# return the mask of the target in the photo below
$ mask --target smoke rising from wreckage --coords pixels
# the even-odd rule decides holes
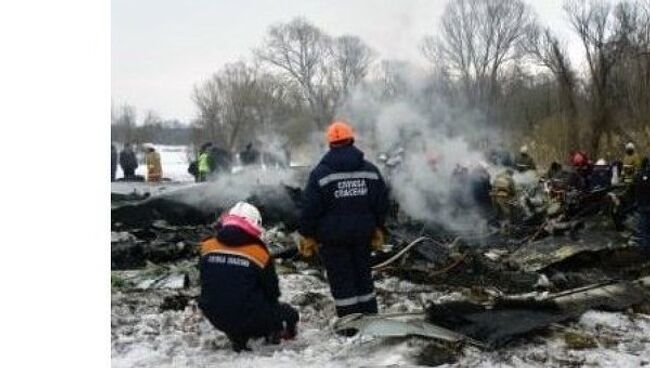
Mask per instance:
[[[295,237],[304,173],[285,170],[274,172],[247,170],[237,174],[223,176],[212,182],[174,186],[149,194],[126,191],[112,196],[112,337],[113,365],[166,366],[180,360],[191,366],[209,362],[240,364],[281,364],[284,360],[316,366],[381,364],[386,361],[408,364],[457,361],[462,364],[507,364],[517,366],[519,361],[534,365],[575,363],[582,364],[598,355],[614,361],[618,355],[632,362],[642,363],[650,350],[647,337],[650,327],[643,314],[610,313],[611,318],[627,319],[637,337],[627,338],[614,329],[594,339],[601,345],[609,338],[608,347],[577,352],[563,341],[568,331],[589,337],[595,333],[581,315],[590,309],[647,311],[649,262],[614,229],[602,206],[570,219],[581,222],[583,226],[547,231],[549,216],[532,206],[527,213],[531,223],[519,222],[507,236],[499,232],[478,230],[437,221],[423,222],[406,214],[399,199],[388,224],[390,251],[374,255],[375,270],[381,318],[356,320],[359,336],[345,342],[330,332],[340,326],[330,324],[333,306],[317,264],[300,261],[295,252]],[[259,206],[265,219],[266,239],[277,259],[284,300],[298,306],[303,317],[298,341],[279,348],[254,346],[255,357],[241,357],[222,352],[227,340],[207,324],[196,307],[198,275],[196,264],[198,240],[211,231],[210,225],[216,215],[240,199]],[[427,336],[434,339],[387,340],[368,336]],[[450,330],[449,334],[428,332],[437,326]],[[527,177],[517,178],[523,188],[532,184]],[[400,254],[416,237],[423,240]],[[636,340],[636,352],[627,351]],[[545,353],[538,352],[540,345],[548,347]]]

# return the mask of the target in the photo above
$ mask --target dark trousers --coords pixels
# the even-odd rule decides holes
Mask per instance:
[[[339,244],[335,245],[327,244],[320,249],[320,255],[327,272],[331,292],[335,302],[337,314],[340,317],[353,313],[376,314],[378,309],[371,272],[370,259],[370,244]]]
[[[235,346],[245,346],[249,338],[262,337],[285,330],[290,331],[294,331],[299,320],[299,315],[297,310],[288,304],[284,303],[276,303],[270,307],[270,310],[266,310],[244,316],[241,323],[233,323],[236,321],[222,321],[219,317],[218,313],[213,312],[208,309],[202,309],[203,313],[213,326],[225,333]]]
[[[131,169],[133,168],[129,169],[123,169],[124,177],[124,178],[128,180],[129,179],[133,178],[135,174],[135,169]]]

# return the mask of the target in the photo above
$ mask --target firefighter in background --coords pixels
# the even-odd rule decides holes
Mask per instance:
[[[637,173],[641,167],[642,158],[636,151],[634,143],[628,142],[625,147],[625,155],[623,159],[622,173],[622,177],[623,183],[628,184],[632,183]]]
[[[353,313],[376,314],[378,309],[371,272],[370,259],[372,249],[380,249],[384,243],[384,223],[389,204],[386,184],[378,169],[364,158],[364,153],[354,146],[354,136],[352,128],[346,123],[338,121],[331,124],[327,130],[327,138],[330,148],[311,173],[304,194],[304,203],[301,218],[299,251],[306,257],[313,255],[320,245],[319,254],[326,269],[331,292],[335,302],[337,315],[341,317]]]
[[[514,202],[516,198],[516,192],[515,183],[513,177],[514,173],[512,169],[507,169],[495,177],[492,189],[492,196],[493,204],[497,213],[497,217],[501,222],[505,231],[509,227],[512,222],[512,218],[514,206]]]
[[[589,185],[589,179],[592,169],[592,165],[586,152],[582,151],[575,151],[571,153],[570,160],[570,164],[567,183],[568,186],[579,191],[584,191],[588,189]]]
[[[531,170],[536,170],[536,165],[534,161],[528,152],[528,146],[525,145],[520,148],[520,152],[515,161],[515,168],[520,172],[525,172]]]
[[[602,189],[609,188],[612,183],[613,170],[612,166],[608,164],[604,158],[600,158],[602,159],[597,160],[592,170],[590,177],[589,182],[591,189]]]
[[[199,306],[206,317],[214,327],[224,332],[230,340],[235,351],[250,350],[247,345],[249,338],[264,337],[271,343],[279,343],[281,339],[291,339],[295,337],[299,314],[294,308],[287,304],[279,302],[280,293],[277,274],[269,250],[261,239],[263,231],[261,214],[257,208],[247,202],[239,202],[220,218],[215,228],[216,234],[205,239],[201,243],[200,273],[201,287]]]
[[[150,146],[146,148],[146,152],[145,160],[147,168],[147,181],[152,182],[156,182],[161,181],[162,177],[162,171],[160,155],[155,149],[154,147]]]

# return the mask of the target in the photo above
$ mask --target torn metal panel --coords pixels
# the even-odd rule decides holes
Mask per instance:
[[[589,309],[621,310],[630,306],[639,304],[650,301],[650,276],[633,281],[623,281],[583,288],[576,291],[570,290],[551,295],[548,299],[554,301],[561,309],[568,311],[577,312],[580,314]]]
[[[590,309],[621,310],[632,306],[650,301],[650,276],[633,281],[623,281],[591,285],[554,294],[542,294],[508,297],[498,300],[492,305],[484,305],[467,302],[453,302],[430,305],[427,309],[427,320],[477,340],[491,347],[499,347],[516,337],[525,335],[553,324],[576,318]]]
[[[352,314],[341,318],[334,323],[334,331],[339,332],[352,329],[358,331],[359,334],[380,337],[396,337],[419,336],[449,342],[456,343],[466,340],[466,337],[458,333],[426,322],[420,319],[412,320],[400,320],[398,316],[368,316],[361,314]]]
[[[580,238],[576,240],[564,237],[551,237],[538,241],[529,243],[524,245],[512,253],[508,258],[507,262],[522,270],[529,272],[537,272],[543,270],[551,265],[564,261],[570,258],[586,252],[597,252],[607,250],[623,249],[628,247],[626,242],[618,233],[589,231],[580,234]]]

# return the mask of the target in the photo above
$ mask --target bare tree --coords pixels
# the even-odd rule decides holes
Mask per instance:
[[[530,25],[528,29],[528,40],[522,47],[528,54],[532,56],[537,63],[546,68],[553,74],[558,86],[559,95],[558,97],[564,117],[565,124],[571,125],[574,129],[567,129],[567,135],[566,140],[569,146],[574,149],[579,146],[579,138],[576,119],[578,115],[576,100],[576,90],[577,78],[569,60],[565,47],[549,28],[541,29],[536,25]]]
[[[591,116],[589,120],[592,133],[590,144],[590,148],[593,152],[597,152],[604,135],[611,144],[612,132],[616,131],[625,136],[625,133],[618,124],[614,124],[612,120],[612,105],[615,92],[612,88],[611,79],[613,69],[621,60],[629,44],[629,37],[634,27],[631,22],[631,12],[635,11],[636,5],[626,2],[620,2],[614,7],[608,2],[593,0],[568,0],[565,4],[564,8],[569,17],[570,23],[574,30],[580,38],[584,51],[584,55],[588,66],[589,78],[588,84],[591,102]]]
[[[294,111],[290,102],[291,92],[272,76],[262,73],[254,67],[240,62],[227,65],[209,80],[194,89],[193,99],[199,111],[199,116],[195,123],[198,132],[204,132],[204,141],[216,142],[232,152],[238,146],[254,141],[256,136],[270,133],[280,127]]]
[[[373,52],[359,37],[347,35],[335,38],[332,46],[333,64],[330,68],[335,80],[333,82],[340,95],[339,98],[345,98],[352,88],[357,85],[364,79],[368,72],[368,70],[373,58]]]
[[[448,2],[441,20],[440,37],[425,37],[422,52],[432,63],[446,65],[449,74],[461,81],[467,101],[470,106],[486,108],[488,112],[495,103],[499,90],[499,77],[505,66],[521,57],[518,46],[524,37],[527,26],[534,20],[533,14],[528,5],[520,0],[453,0]]]
[[[124,143],[131,143],[137,138],[136,129],[136,111],[134,107],[128,104],[124,104],[117,109],[112,108],[111,114],[112,122],[112,133],[114,132],[115,140],[118,140]]]
[[[371,60],[371,51],[358,37],[344,36],[334,39],[325,34],[319,29],[302,18],[296,18],[290,22],[271,27],[264,45],[255,52],[258,59],[278,70],[287,82],[296,86],[302,97],[309,107],[314,123],[318,129],[324,128],[334,116],[335,112],[349,92],[350,88],[362,80],[366,73]]]

